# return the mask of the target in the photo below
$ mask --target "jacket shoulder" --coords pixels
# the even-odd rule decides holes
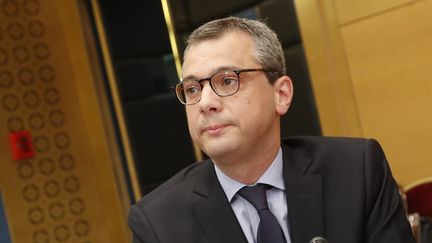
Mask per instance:
[[[298,147],[321,146],[341,146],[352,145],[356,146],[361,145],[365,143],[374,143],[379,144],[375,139],[371,138],[344,137],[316,136],[295,136],[293,137],[289,137],[282,140],[282,143],[287,146],[294,147]]]
[[[327,151],[330,152],[334,152],[343,153],[345,151],[355,152],[353,151],[363,152],[367,150],[383,153],[380,145],[375,139],[371,138],[338,137],[311,136],[297,136],[295,137],[290,137],[282,140],[282,145],[286,147],[295,151],[300,151],[304,153],[323,152]]]
[[[370,166],[375,167],[382,163],[376,163],[376,161],[381,161],[385,160],[385,155],[379,144],[376,140],[367,138],[330,137],[300,136],[284,139],[282,142],[282,146],[289,154],[298,156],[300,155],[309,159],[316,168],[321,166],[330,167],[336,167],[340,169],[349,167],[363,171],[365,166]]]
[[[138,201],[137,201],[135,205],[140,208],[142,208],[147,205],[152,204],[158,201],[165,200],[172,198],[177,198],[183,194],[186,194],[192,192],[195,181],[196,176],[201,172],[210,169],[211,165],[211,161],[207,160],[208,161],[198,162],[188,166],[176,174],[161,185],[146,195]]]

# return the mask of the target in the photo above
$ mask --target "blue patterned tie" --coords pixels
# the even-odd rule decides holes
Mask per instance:
[[[258,227],[257,238],[257,243],[287,243],[282,229],[273,213],[269,210],[267,202],[266,193],[266,189],[271,186],[263,184],[258,184],[251,187],[244,187],[239,190],[238,194],[248,201],[254,206],[257,211],[260,218],[260,222]]]

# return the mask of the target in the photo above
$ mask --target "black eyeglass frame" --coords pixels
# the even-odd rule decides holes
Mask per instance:
[[[213,74],[209,77],[196,80],[199,84],[202,90],[203,87],[202,82],[207,81],[209,81],[210,86],[215,94],[216,94],[220,97],[225,97],[233,95],[239,91],[240,87],[240,77],[239,75],[244,72],[252,72],[259,71],[267,73],[272,73],[278,71],[262,68],[246,68],[248,69],[244,69],[230,70],[230,69],[219,71]],[[216,75],[228,71],[234,72],[237,76],[238,81],[239,81],[237,89],[232,93],[231,94],[223,95],[219,94],[215,89],[212,82],[212,78]],[[182,104],[187,105],[193,105],[197,103],[201,100],[201,93],[199,99],[197,99],[197,101],[193,103],[187,103],[182,101],[178,93],[179,88],[183,83],[183,81],[182,81],[178,83],[177,83],[175,87],[173,87],[174,90],[178,99]]]

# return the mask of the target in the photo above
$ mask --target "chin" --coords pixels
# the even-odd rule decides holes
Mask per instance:
[[[208,143],[203,146],[202,149],[210,158],[215,159],[221,159],[229,157],[234,152],[236,151],[238,146],[237,147],[235,143],[226,142],[228,141],[222,142],[223,141],[216,143]]]

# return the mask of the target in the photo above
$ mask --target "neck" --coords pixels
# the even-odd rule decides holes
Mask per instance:
[[[255,184],[258,180],[265,172],[270,166],[276,157],[280,147],[280,140],[262,149],[256,148],[253,153],[250,153],[245,156],[236,156],[237,158],[224,158],[212,159],[214,163],[218,166],[218,168],[231,178],[235,180],[248,185]]]

